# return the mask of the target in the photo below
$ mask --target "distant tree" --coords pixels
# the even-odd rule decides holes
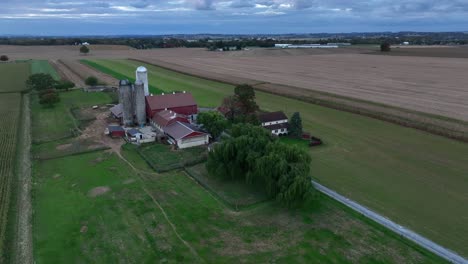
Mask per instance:
[[[204,130],[205,129],[211,134],[213,138],[217,139],[226,128],[228,124],[227,121],[224,116],[223,116],[218,112],[214,111],[211,111],[207,112],[203,112],[197,115],[197,122],[202,125],[203,125]]]
[[[61,82],[57,82],[55,86],[55,89],[60,90],[65,90],[67,91],[72,88],[76,86],[75,85],[73,82],[69,81],[59,81]]]
[[[387,42],[386,43],[382,43],[380,46],[381,53],[382,52],[390,52],[391,50],[391,44]]]
[[[80,53],[85,54],[85,55],[89,53],[90,52],[89,48],[85,45],[84,45],[80,47]]]
[[[302,135],[303,129],[302,124],[302,120],[299,112],[295,112],[292,116],[289,123],[289,131],[290,135],[295,137],[300,138]]]
[[[90,86],[94,86],[98,85],[99,81],[97,77],[93,76],[88,77],[85,81],[85,84]]]
[[[52,107],[57,103],[61,100],[60,99],[59,95],[56,90],[52,89],[48,89],[48,90],[41,91],[39,94],[39,103],[47,107]]]
[[[26,82],[26,85],[31,89],[33,89],[38,91],[55,88],[56,82],[50,74],[41,73],[37,73],[37,74],[30,75]]]
[[[9,60],[9,57],[5,55],[1,55],[0,57],[0,61],[4,61],[4,62]]]
[[[224,98],[220,107],[220,111],[224,114],[227,119],[232,122],[239,113],[239,109],[240,109],[238,101],[235,96],[229,96]]]

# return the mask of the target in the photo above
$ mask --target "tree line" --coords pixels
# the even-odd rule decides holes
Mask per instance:
[[[26,84],[29,89],[37,91],[39,99],[39,103],[47,107],[52,107],[60,101],[60,97],[58,91],[59,90],[65,90],[67,91],[75,86],[74,82],[66,81],[56,81],[50,74],[42,73],[36,73],[38,74],[33,74],[27,79]]]

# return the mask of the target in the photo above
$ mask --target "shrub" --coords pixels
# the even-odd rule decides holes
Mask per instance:
[[[90,86],[94,86],[98,85],[99,81],[97,77],[92,76],[88,77],[85,81],[85,84]]]
[[[387,52],[391,51],[391,44],[389,43],[382,43],[380,46],[381,53],[382,52]]]
[[[0,57],[0,61],[8,61],[9,59],[9,57],[5,55],[1,55]]]

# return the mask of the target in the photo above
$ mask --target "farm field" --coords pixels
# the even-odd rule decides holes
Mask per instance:
[[[311,171],[312,176],[321,183],[371,208],[397,222],[463,255],[468,256],[468,227],[465,222],[468,217],[468,195],[466,191],[468,184],[466,172],[468,168],[468,145],[460,142],[358,115],[331,109],[300,101],[257,91],[257,100],[261,108],[268,111],[283,110],[289,115],[296,111],[301,112],[304,128],[324,141],[325,145],[309,150],[312,158]],[[218,106],[224,96],[233,93],[233,86],[202,79],[173,72],[169,75],[166,70],[145,64],[149,71],[150,82],[157,84],[159,89],[172,91],[173,79],[177,79],[178,85],[187,91],[192,92],[201,106]],[[103,65],[114,65],[113,69],[131,77],[137,63],[130,61],[92,60]]]
[[[51,66],[47,60],[32,60],[31,63],[31,72],[34,73],[41,73],[50,74],[55,80],[59,80],[60,78],[59,74],[55,71],[55,69]]]
[[[13,192],[15,192],[16,181],[15,172],[17,147],[17,136],[21,113],[21,93],[9,93],[7,94],[0,94],[0,262],[3,261],[9,245],[6,240],[7,232],[7,224],[13,226],[13,218],[10,213],[11,205],[13,202]],[[0,76],[3,76],[4,72],[0,71]]]
[[[107,152],[97,152],[34,163],[34,205],[35,209],[34,228],[35,259],[37,263],[58,263],[72,259],[79,262],[113,263],[119,261],[131,263],[154,262],[160,260],[171,263],[180,262],[219,262],[228,263],[277,261],[307,263],[321,261],[332,263],[400,263],[407,260],[416,263],[441,263],[440,259],[393,235],[381,227],[361,219],[325,197],[303,210],[293,211],[282,209],[272,203],[265,203],[250,210],[237,212],[231,210],[181,171],[175,171],[164,174],[148,173],[138,173],[115,155]]]
[[[28,77],[30,73],[30,67],[28,63],[0,63],[0,93],[11,92],[20,92],[27,89],[25,81]]]
[[[468,69],[468,60],[456,58],[443,58],[392,56],[382,56],[359,54],[328,54],[324,55],[284,56],[223,56],[214,57],[208,56],[178,57],[172,56],[148,57],[142,60],[159,65],[170,64],[179,66],[189,72],[216,79],[216,75],[231,76],[231,81],[235,83],[238,78],[252,81],[278,84],[339,95],[437,115],[468,121],[468,107],[465,102],[468,98],[468,89],[464,87],[465,73]]]
[[[238,52],[210,52],[203,49],[189,49],[183,48],[171,49],[138,50],[96,45],[88,56],[81,56],[75,46],[51,46],[47,47],[17,46],[0,46],[2,50],[16,59],[26,58],[74,60],[87,59],[122,59],[133,58],[191,73],[208,78],[222,80],[233,83],[244,82],[273,84],[281,86],[280,92],[286,93],[293,88],[301,90],[303,95],[316,91],[324,92],[427,113],[468,121],[468,108],[465,103],[468,96],[468,92],[464,87],[464,73],[468,68],[468,48],[432,47],[394,49],[390,56],[381,56],[374,47],[352,47],[329,50],[254,49]]]

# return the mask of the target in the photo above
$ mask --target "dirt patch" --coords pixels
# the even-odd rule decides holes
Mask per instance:
[[[104,186],[99,186],[101,187],[96,187],[90,190],[87,195],[89,196],[87,197],[96,197],[104,194],[110,191],[111,190],[110,187]]]
[[[126,184],[124,185],[129,184],[130,184],[136,181],[134,180],[136,179],[128,179],[124,181],[123,184]]]
[[[60,175],[62,174],[58,174],[58,173],[52,176],[54,177],[52,178],[56,179],[62,176]]]
[[[62,151],[70,148],[72,145],[70,142],[69,144],[65,144],[59,145],[55,148],[58,150],[61,150]]]
[[[80,229],[80,233],[86,233],[88,231],[88,227],[86,226],[82,226]]]

